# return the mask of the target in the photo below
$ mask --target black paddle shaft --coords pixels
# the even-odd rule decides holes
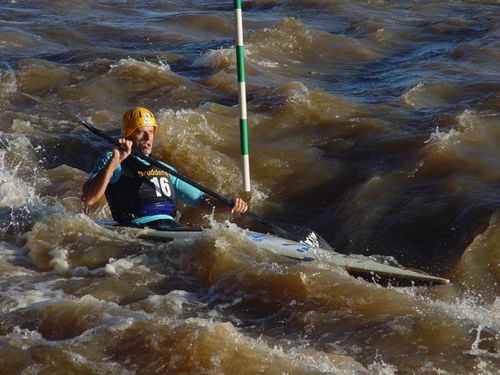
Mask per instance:
[[[271,227],[281,236],[299,242],[303,241],[308,243],[314,247],[331,248],[324,239],[309,228],[304,228],[294,225],[281,223],[270,221],[250,211],[244,213],[263,224]],[[229,207],[234,207],[234,201],[227,198],[203,186],[179,173],[172,168],[147,155],[136,149],[132,149],[132,154],[137,157],[161,169],[165,170],[176,177],[195,187],[206,194],[216,199]],[[103,132],[88,122],[82,119],[58,105],[54,103],[50,103],[39,97],[25,93],[21,93],[25,96],[35,101],[55,109],[83,126],[96,135],[107,141],[111,144],[121,148],[121,146],[118,140]]]

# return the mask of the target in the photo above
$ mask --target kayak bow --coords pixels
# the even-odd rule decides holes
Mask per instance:
[[[322,260],[327,259],[336,265],[346,269],[349,273],[377,283],[390,283],[394,285],[416,285],[449,284],[450,280],[431,275],[419,270],[412,270],[399,266],[385,264],[366,256],[360,255],[347,255],[332,251],[313,247],[305,243],[301,243],[282,238],[274,235],[261,233],[249,230],[244,230],[245,238],[258,248],[276,255],[300,261],[312,261],[319,260],[319,255],[323,251]],[[97,223],[114,230],[119,230],[136,237],[148,240],[154,240],[166,242],[185,239],[200,240],[210,237],[208,229],[176,230],[163,231],[147,228],[137,228],[120,226],[115,221],[98,221]]]

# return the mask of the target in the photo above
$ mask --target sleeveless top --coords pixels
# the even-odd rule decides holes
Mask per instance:
[[[167,215],[174,218],[176,214],[176,194],[169,174],[163,170],[142,162],[131,156],[130,156],[121,163],[122,170],[120,177],[116,182],[108,184],[105,195],[112,213],[113,219],[121,223],[130,222],[138,218],[157,215]]]

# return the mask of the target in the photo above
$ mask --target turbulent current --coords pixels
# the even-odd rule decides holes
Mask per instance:
[[[85,213],[81,204],[81,188],[99,156],[111,146],[57,111],[22,96],[23,92],[41,97],[88,121],[109,135],[117,138],[123,112],[136,104],[152,109],[160,126],[152,155],[173,165],[183,174],[225,197],[242,194],[237,74],[233,1],[0,0],[0,374],[499,374],[500,361],[500,3],[492,0],[421,1],[267,0],[243,1],[248,123],[252,193],[247,195],[252,211],[270,220],[314,228],[336,252],[373,255],[452,280],[448,286],[386,286],[350,275],[324,257],[312,262],[299,262],[266,253],[246,240],[244,229],[267,230],[249,217],[225,214],[208,215],[181,204],[179,221],[211,228],[207,240],[166,243],[142,240],[98,226],[94,220],[111,218],[104,199]]]

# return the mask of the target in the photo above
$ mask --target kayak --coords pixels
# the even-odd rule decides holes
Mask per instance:
[[[319,253],[328,254],[328,259],[337,265],[345,269],[351,274],[362,277],[371,281],[399,285],[447,284],[451,282],[447,279],[431,275],[420,270],[408,269],[402,266],[388,264],[364,255],[347,255],[311,246],[305,243],[301,243],[282,238],[272,234],[267,234],[244,229],[245,237],[257,247],[261,249],[277,255],[301,261],[314,261],[319,259]],[[96,223],[111,229],[123,231],[132,236],[147,240],[154,240],[166,242],[178,240],[197,240],[210,237],[209,231],[205,229],[187,226],[181,226],[173,230],[158,230],[147,228],[138,228],[122,226],[113,221],[101,221]]]

